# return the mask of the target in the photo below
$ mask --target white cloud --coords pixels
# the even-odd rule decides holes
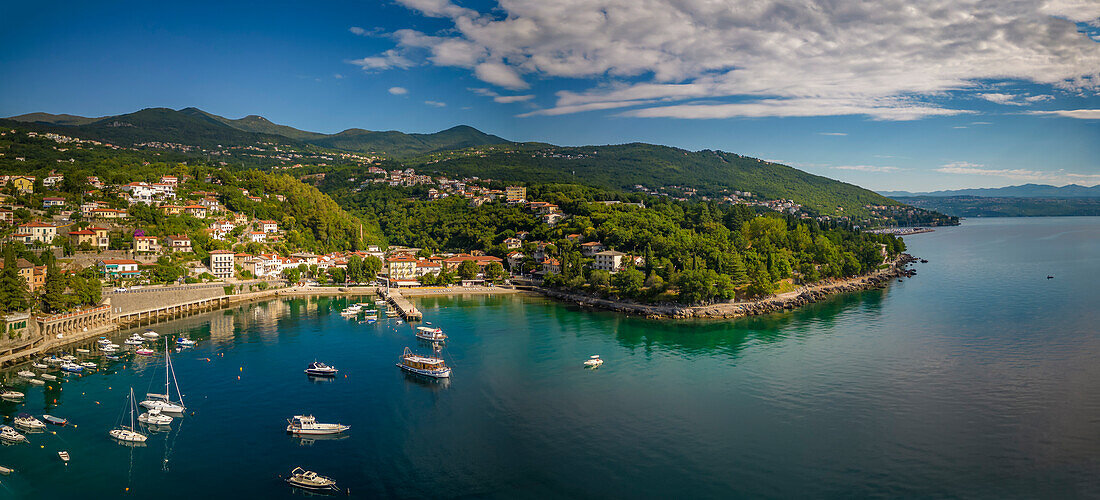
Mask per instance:
[[[1002,169],[986,168],[985,165],[966,162],[954,162],[946,164],[934,170],[937,172],[960,175],[969,175],[998,177],[1020,182],[1047,183],[1057,185],[1063,185],[1073,183],[1085,185],[1095,185],[1100,184],[1100,174],[1090,174],[1070,173],[1063,170],[1053,171],[1043,171],[1024,169]]]
[[[395,86],[388,89],[388,93],[395,95],[405,95],[409,92],[405,87]]]
[[[1043,115],[1050,115],[1080,119],[1100,119],[1100,109],[1079,109],[1075,110],[1062,110],[1040,111],[1032,111],[1028,114]]]
[[[361,27],[355,26],[353,26],[349,28],[349,32],[359,36],[363,36],[367,34],[367,30]]]
[[[342,79],[346,77],[342,74],[336,73],[332,76],[336,79]]]
[[[500,94],[490,89],[484,88],[468,88],[466,89],[480,96],[493,97],[499,96]]]
[[[816,134],[820,135],[829,136],[845,136],[849,135],[847,133],[837,132],[819,132]]]
[[[427,100],[423,103],[430,106],[439,107],[445,107],[446,103],[438,101]]]
[[[836,166],[831,168],[842,170],[882,173],[895,172],[903,169],[893,166],[884,166],[862,165],[846,165],[844,166]]]
[[[992,122],[980,121],[973,121],[975,122],[970,122],[970,125],[992,125]]]
[[[425,50],[431,64],[469,68],[482,81],[508,89],[526,89],[529,78],[581,78],[600,82],[584,91],[559,93],[554,110],[539,110],[538,114],[562,114],[587,110],[645,106],[626,115],[683,117],[867,115],[882,120],[904,120],[957,114],[963,111],[945,108],[940,98],[950,92],[988,87],[988,81],[1018,80],[1070,90],[1100,90],[1100,50],[1074,23],[1095,21],[1095,0],[990,2],[983,0],[882,0],[872,3],[859,0],[765,0],[754,2],[726,2],[705,0],[498,0],[499,7],[485,15],[445,0],[397,0],[400,4],[431,17],[448,18],[454,27],[431,35],[408,29],[393,33],[400,49]],[[385,67],[409,67],[391,63]]]
[[[498,103],[513,103],[527,101],[532,99],[536,96],[532,95],[503,95],[494,97],[493,100]]]
[[[1031,96],[1029,95],[1019,95],[1003,93],[980,93],[976,95],[981,98],[995,103],[1004,105],[1023,106],[1038,102],[1042,102],[1054,99],[1053,95],[1043,94]]]
[[[390,49],[378,56],[368,57],[349,61],[349,63],[360,67],[365,70],[383,70],[393,68],[407,68],[413,66],[414,63],[394,49]]]

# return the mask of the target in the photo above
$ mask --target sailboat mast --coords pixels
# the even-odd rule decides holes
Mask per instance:
[[[171,377],[174,385],[177,391],[177,396],[179,400],[180,406],[185,406],[182,398],[182,394],[178,386],[178,380],[174,374],[174,368],[171,363],[170,358],[169,359],[169,369],[171,372]],[[166,388],[166,397],[168,393]]]

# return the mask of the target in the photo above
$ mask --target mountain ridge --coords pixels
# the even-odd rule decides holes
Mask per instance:
[[[955,197],[964,196],[998,198],[1085,198],[1100,197],[1100,185],[1089,187],[1073,184],[1058,186],[1029,183],[1020,185],[997,188],[978,188],[924,192],[892,191],[876,191],[881,195],[889,197]]]

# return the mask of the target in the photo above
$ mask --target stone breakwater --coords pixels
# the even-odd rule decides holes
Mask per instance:
[[[778,312],[795,308],[824,299],[834,294],[884,288],[892,279],[916,275],[915,271],[905,267],[916,258],[903,253],[886,268],[850,278],[816,283],[802,287],[794,291],[753,301],[729,302],[697,306],[654,304],[646,304],[620,300],[608,299],[550,289],[540,289],[542,293],[554,298],[575,303],[584,307],[591,307],[644,316],[655,319],[668,318],[684,319],[689,318],[734,318]]]

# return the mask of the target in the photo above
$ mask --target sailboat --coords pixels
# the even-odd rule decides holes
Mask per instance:
[[[127,427],[123,425],[109,431],[110,436],[123,442],[140,443],[147,441],[147,437],[136,430],[134,421],[136,410],[134,403],[134,394],[133,389],[131,386],[128,401],[128,407],[130,414],[130,425]]]
[[[169,352],[167,338],[165,341],[166,347],[165,351],[166,369],[165,390],[163,394],[149,393],[145,396],[148,398],[139,404],[148,409],[156,409],[163,413],[176,414],[183,414],[186,408],[183,403],[182,398],[175,375]],[[174,402],[170,399],[169,390],[173,384],[177,394],[178,402]]]

